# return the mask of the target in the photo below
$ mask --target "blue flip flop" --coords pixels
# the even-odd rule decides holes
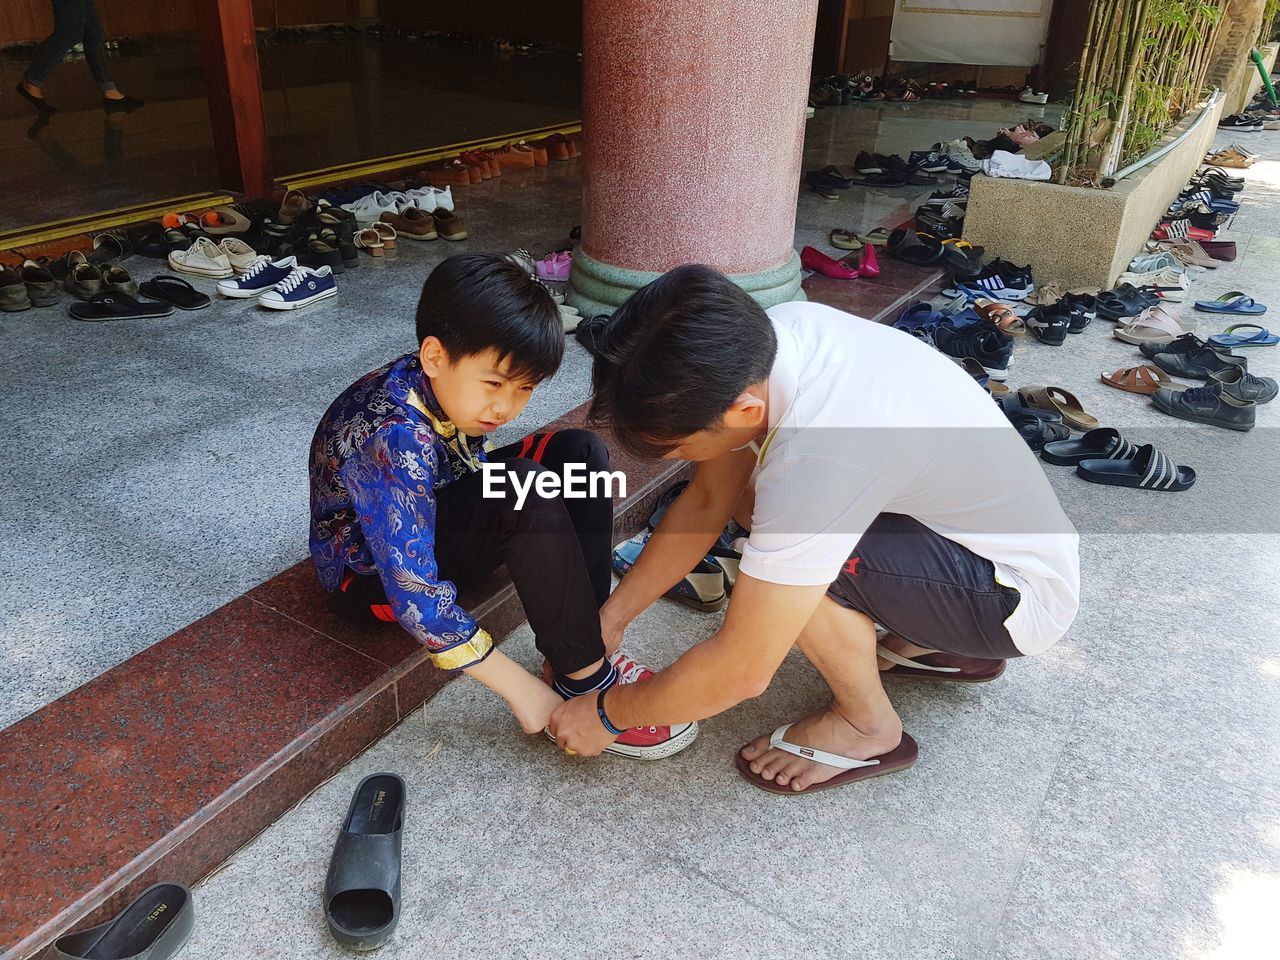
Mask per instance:
[[[1222,333],[1210,335],[1208,339],[1214,345],[1228,348],[1270,346],[1280,343],[1280,337],[1259,325],[1251,323],[1242,323],[1228,326]],[[1251,330],[1256,332],[1250,335],[1242,335],[1235,332],[1240,330]]]
[[[1266,305],[1259,304],[1252,298],[1240,291],[1231,291],[1212,301],[1195,301],[1195,309],[1204,312],[1227,314],[1255,315],[1265,313],[1267,309]]]

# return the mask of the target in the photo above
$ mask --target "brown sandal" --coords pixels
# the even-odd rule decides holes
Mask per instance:
[[[1144,395],[1153,395],[1159,388],[1173,386],[1172,381],[1163,370],[1151,366],[1144,365],[1132,368],[1121,368],[1110,374],[1100,374],[1100,381],[1104,384],[1128,392]]]
[[[1023,403],[1030,407],[1060,413],[1066,425],[1080,431],[1087,431],[1098,427],[1099,421],[1084,410],[1080,402],[1073,394],[1061,387],[1033,385],[1020,388],[1017,392]]]
[[[1001,302],[983,298],[978,298],[974,304],[974,310],[984,320],[996,326],[1003,332],[1010,334],[1024,333],[1025,325],[1022,319],[1016,314],[1011,306]]]

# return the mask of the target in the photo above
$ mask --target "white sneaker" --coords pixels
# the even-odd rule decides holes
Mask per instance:
[[[1038,92],[1028,85],[1019,93],[1019,100],[1026,103],[1039,104],[1046,104],[1048,100],[1048,94],[1044,92]]]
[[[218,244],[219,248],[226,256],[236,274],[243,274],[253,266],[258,258],[257,252],[245,242],[237,238],[227,237]]]
[[[429,186],[407,191],[404,194],[416,207],[428,213],[441,208],[451,211],[454,209],[454,203],[450,187],[441,189]]]
[[[1189,288],[1185,276],[1166,270],[1146,273],[1123,273],[1116,284],[1128,283],[1134,286],[1146,286],[1161,288],[1153,292],[1163,300],[1171,302],[1181,302],[1185,300]]]
[[[401,203],[396,197],[403,197],[403,194],[387,194],[380,191],[376,191],[358,199],[354,203],[340,205],[342,209],[354,214],[357,222],[366,224],[378,221],[382,214],[387,212],[399,214],[401,207]]]
[[[962,137],[955,140],[937,144],[935,148],[949,156],[970,172],[975,172],[981,169],[981,162],[975,157],[967,143]]]
[[[176,250],[169,253],[168,260],[171,267],[177,272],[216,279],[233,277],[234,271],[230,259],[224,251],[207,237],[200,237],[185,251]]]

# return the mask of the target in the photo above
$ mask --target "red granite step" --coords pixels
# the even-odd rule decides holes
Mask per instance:
[[[0,733],[0,960],[18,960],[36,952],[62,932],[113,915],[144,887],[161,879],[194,884],[441,688],[449,679],[398,626],[353,625],[336,614],[306,559]],[[805,281],[809,297],[872,319],[891,320],[905,303],[937,287],[942,273],[892,262],[876,281]],[[642,529],[658,494],[688,470],[688,465],[631,461],[612,444],[614,463],[628,478],[627,497],[616,504],[615,538],[620,539]],[[496,639],[505,637],[525,620],[513,587],[502,570],[462,601]],[[577,408],[551,427],[583,426],[586,408]]]
[[[192,884],[208,873],[436,692],[453,676],[433,667],[422,648],[396,625],[356,625],[338,616],[306,559],[0,733],[0,959],[28,957],[67,929],[111,916],[147,885],[162,879]],[[627,497],[616,504],[616,537],[630,536],[643,526],[658,494],[688,469],[683,463],[642,463],[615,452],[612,467],[627,474]],[[462,601],[497,640],[525,621],[513,587],[502,569]],[[581,426],[586,412],[579,407],[552,427]]]

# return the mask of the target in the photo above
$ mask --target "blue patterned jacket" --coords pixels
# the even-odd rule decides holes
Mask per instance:
[[[409,354],[358,379],[329,406],[314,434],[310,459],[311,514],[310,549],[321,582],[330,592],[339,589],[348,569],[358,574],[378,574],[399,623],[430,650],[435,663],[445,669],[461,669],[482,661],[492,649],[492,639],[457,602],[457,586],[439,577],[435,558],[436,492],[467,473],[478,471],[487,457],[483,441],[461,435],[440,409],[416,354]]]

